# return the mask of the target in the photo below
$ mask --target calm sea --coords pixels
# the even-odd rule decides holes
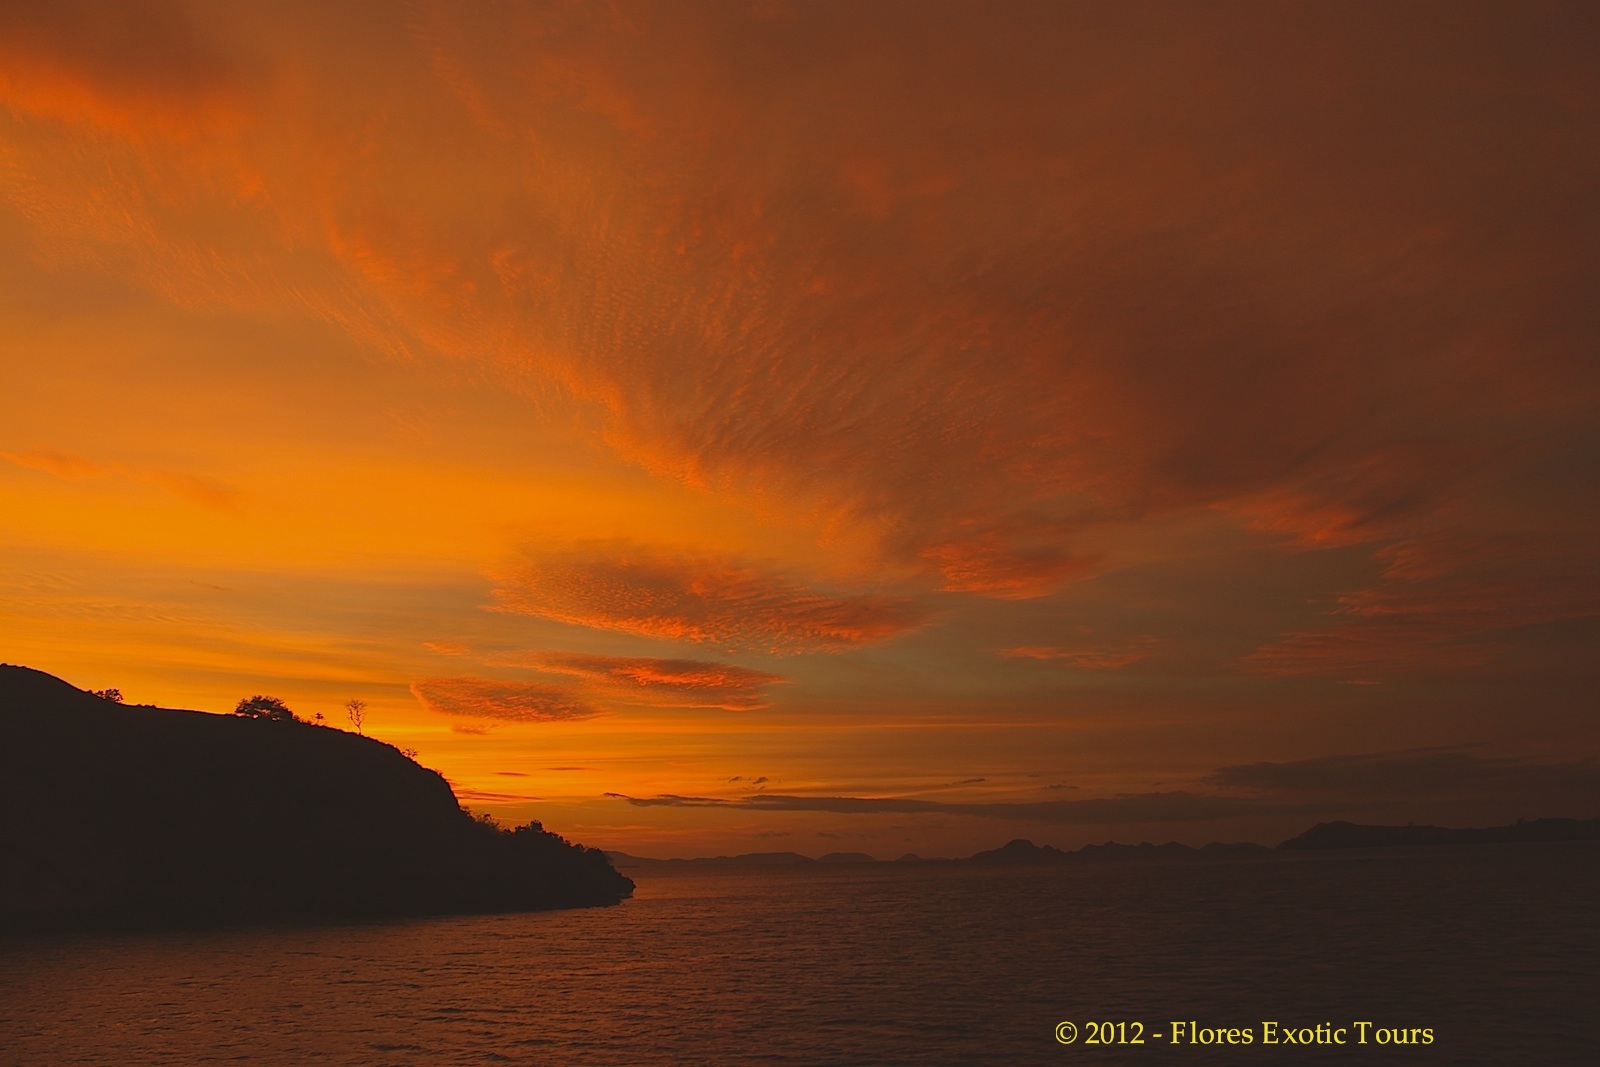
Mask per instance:
[[[998,870],[891,865],[716,873],[639,873],[636,899],[612,909],[351,925],[154,934],[56,936],[0,940],[0,1062],[10,1065],[273,1064],[865,1064],[1598,1064],[1600,1057],[1600,842],[1277,855],[1253,861]],[[1262,1045],[1263,1024],[1342,1030],[1347,1044]],[[1251,1045],[1172,1044],[1173,1020],[1193,1022],[1202,1033],[1251,1032]],[[1144,1045],[1090,1046],[1091,1022],[1130,1023],[1110,1036],[1145,1036]],[[1377,1043],[1377,1036],[1427,1028],[1431,1045]],[[1079,1028],[1072,1045],[1057,1043],[1059,1022]],[[1355,1022],[1371,1023],[1360,1046]]]

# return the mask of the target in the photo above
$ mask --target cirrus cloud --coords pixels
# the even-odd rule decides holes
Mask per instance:
[[[580,695],[556,686],[473,678],[456,677],[428,679],[410,685],[411,693],[430,711],[451,716],[517,722],[553,722],[579,720],[593,717],[600,713]]]
[[[693,660],[611,656],[566,652],[537,652],[516,658],[542,671],[575,676],[597,691],[637,703],[659,706],[692,707],[739,711],[760,709],[770,705],[765,687],[788,681],[780,675],[727,664]]]
[[[499,575],[495,596],[500,610],[532,615],[567,624],[661,639],[693,642],[786,655],[817,651],[836,651],[881,641],[915,629],[928,616],[908,598],[865,593],[835,595],[808,588],[783,574],[727,557],[676,555],[631,544],[615,543],[552,552],[528,553],[521,562]]]
[[[788,497],[795,512],[870,532],[885,558],[956,591],[1017,600],[1049,593],[1096,571],[1095,535],[1203,507],[1307,545],[1374,545],[1444,530],[1548,525],[1593,475],[1566,471],[1548,500],[1528,501],[1524,476],[1486,493],[1480,476],[1502,456],[1529,476],[1553,469],[1535,446],[1568,446],[1594,424],[1596,315],[1588,292],[1597,230],[1591,12],[1507,6],[1442,19],[1421,10],[1373,18],[1330,9],[1268,15],[1253,7],[1151,20],[1136,9],[1012,4],[999,14],[961,4],[758,6],[642,3],[616,9],[422,4],[407,17],[242,4],[212,11],[133,2],[106,14],[80,1],[8,4],[0,16],[0,95],[16,113],[62,120],[62,143],[7,129],[0,194],[40,231],[39,251],[65,247],[181,304],[314,314],[388,353],[442,356],[566,391],[602,419],[605,441],[629,462],[702,488]],[[194,126],[194,101],[237,97],[251,118],[157,159],[123,158],[100,142],[106,110],[136,99],[146,126]],[[858,644],[883,625],[813,617],[775,642]],[[740,632],[688,611],[652,622],[610,617],[627,632]],[[1553,586],[1546,559],[1526,558],[1529,580]]]
[[[946,801],[900,796],[795,795],[758,793],[737,797],[713,797],[671,794],[639,797],[613,792],[604,795],[640,807],[703,808],[775,813],[813,812],[840,815],[945,815],[1061,825],[1167,823],[1223,820],[1254,816],[1345,817],[1371,811],[1405,812],[1433,802],[1457,800],[1465,796],[1511,809],[1524,804],[1583,812],[1600,790],[1600,766],[1593,757],[1566,760],[1481,756],[1463,747],[1321,757],[1305,760],[1220,767],[1194,784],[1198,788],[1055,800]]]
[[[1115,670],[1148,658],[1159,642],[1153,637],[1138,637],[1114,647],[1088,648],[1070,648],[1055,646],[1020,646],[1003,649],[1000,654],[1003,658],[1042,661],[1059,661],[1081,669],[1094,670]]]

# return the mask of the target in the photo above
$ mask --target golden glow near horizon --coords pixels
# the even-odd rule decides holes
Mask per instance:
[[[654,855],[762,850],[960,853],[1006,840],[1268,838],[1321,816],[1449,821],[1595,813],[1594,657],[1600,604],[1597,322],[1589,292],[1600,231],[1593,12],[1506,4],[1455,14],[1162,7],[1160,19],[1098,5],[335,5],[150,3],[8,3],[0,25],[0,657],[148,703],[222,711],[260,691],[339,724],[348,698],[369,701],[368,733],[419,752],[476,809],[546,824],[583,842]]]

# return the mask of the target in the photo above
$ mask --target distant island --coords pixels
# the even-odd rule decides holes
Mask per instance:
[[[881,861],[863,853],[830,853],[815,859],[789,851],[684,859],[653,859],[610,850],[606,854],[620,869],[679,868],[763,868],[868,863],[1031,866],[1106,861],[1237,859],[1264,855],[1276,850],[1260,844],[1214,842],[1198,848],[1179,843],[1126,845],[1114,842],[1087,845],[1071,852],[1017,838],[1004,846],[962,858],[932,860],[909,854],[892,861]],[[1476,829],[1454,829],[1432,826],[1372,826],[1341,822],[1322,823],[1278,845],[1277,850],[1311,850],[1525,842],[1600,840],[1600,818],[1586,820],[1548,818],[1518,821],[1508,826]]]
[[[190,925],[297,917],[361,917],[534,910],[615,904],[631,894],[634,882],[617,872],[600,850],[571,844],[534,823],[508,831],[464,812],[446,781],[387,743],[314,724],[120,704],[28,667],[0,666],[0,929]]]

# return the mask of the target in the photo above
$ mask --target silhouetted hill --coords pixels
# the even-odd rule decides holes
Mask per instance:
[[[1325,849],[1578,840],[1600,840],[1600,819],[1581,820],[1552,818],[1518,822],[1500,827],[1456,829],[1433,826],[1372,826],[1340,821],[1319,824],[1278,846],[1282,849]]]
[[[599,850],[573,845],[535,825],[502,831],[463,812],[445,779],[377,740],[318,726],[112,703],[29,668],[0,665],[0,925],[10,928],[86,924],[183,924],[289,915],[380,915],[535,909],[612,904],[632,893],[632,882],[616,872]]]

